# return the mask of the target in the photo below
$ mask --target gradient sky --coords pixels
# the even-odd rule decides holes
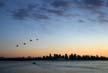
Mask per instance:
[[[66,53],[70,54],[71,53],[75,53],[83,55],[83,54],[108,56],[108,7],[108,0],[0,0],[0,56],[9,57],[28,56],[38,56],[47,55],[50,53],[60,53],[62,54]],[[40,38],[37,42],[36,38]],[[28,40],[32,39],[33,41],[31,42]],[[18,43],[19,47],[15,47]],[[28,44],[24,45],[23,44],[24,42]]]

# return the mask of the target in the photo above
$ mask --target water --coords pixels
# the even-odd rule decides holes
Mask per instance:
[[[32,61],[26,62],[28,61],[24,62],[20,62],[20,61],[15,62],[11,62],[7,61],[8,62],[0,62],[0,73],[108,73],[108,61],[65,61],[67,62],[63,61],[53,61],[55,62],[51,61],[36,61],[35,60],[36,64],[31,64],[33,63]]]

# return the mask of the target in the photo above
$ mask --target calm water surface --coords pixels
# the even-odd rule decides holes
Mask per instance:
[[[18,61],[14,62],[10,61],[12,62],[6,61],[8,62],[0,62],[0,73],[108,73],[108,61],[65,61],[67,62],[63,61],[36,61],[35,60],[36,64],[31,64],[34,62],[32,61],[27,62],[22,62]]]

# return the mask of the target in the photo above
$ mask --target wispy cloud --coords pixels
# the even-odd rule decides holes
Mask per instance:
[[[67,7],[71,6],[71,1],[69,0],[52,0],[54,1],[50,4],[54,7],[57,8],[69,8]]]
[[[26,18],[29,17],[29,11],[26,9],[17,9],[16,11],[12,11],[13,17],[17,19],[20,19],[21,20]]]
[[[64,16],[64,15],[66,11],[71,5],[71,4],[70,0],[50,0],[52,1],[48,0],[44,1],[45,0],[40,0],[40,2],[36,2],[35,4],[29,4],[25,7],[27,8],[20,8],[13,11],[12,12],[13,17],[18,19],[22,19],[21,20],[26,18],[39,19],[47,19],[51,18],[51,15]]]
[[[82,0],[82,1],[85,6],[85,7],[90,8],[98,8],[103,5],[103,2],[105,1],[99,0]]]
[[[80,9],[79,11],[83,14],[88,14],[86,13],[88,12],[84,13],[81,11],[85,10],[89,12],[88,15],[90,15],[92,16],[92,13],[95,14],[94,16],[100,19],[98,20],[101,20],[101,18],[103,23],[104,21],[102,20],[106,18],[108,7],[107,9],[108,5],[107,7],[108,3],[108,0],[39,0],[39,2],[35,2],[37,1],[33,2],[36,4],[29,4],[25,7],[27,8],[20,8],[13,11],[12,10],[12,15],[13,17],[21,20],[23,19],[30,18],[36,20],[36,19],[43,20],[47,20],[52,18],[52,16],[63,16],[67,17],[66,16],[68,17],[68,13],[72,15],[71,16],[77,17],[75,15],[77,14],[73,13],[71,12],[76,10],[77,8],[77,10]],[[77,13],[78,15],[82,16],[81,15]],[[91,14],[89,13],[91,12],[92,12]],[[90,19],[89,17],[88,19]],[[93,20],[92,18],[91,20]],[[95,19],[94,21],[96,21]]]
[[[5,5],[5,0],[0,0],[0,7],[6,6]]]

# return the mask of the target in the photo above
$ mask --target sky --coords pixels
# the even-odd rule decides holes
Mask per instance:
[[[35,56],[40,56],[47,55],[51,53],[58,53],[63,54],[68,53],[66,54],[76,53],[82,55],[91,55],[108,56],[108,26],[108,0],[0,0],[0,56],[6,57],[10,57]],[[32,40],[32,42],[29,41]],[[26,43],[26,45],[23,44]],[[18,47],[15,46],[18,45]],[[38,39],[40,40],[35,40]]]

